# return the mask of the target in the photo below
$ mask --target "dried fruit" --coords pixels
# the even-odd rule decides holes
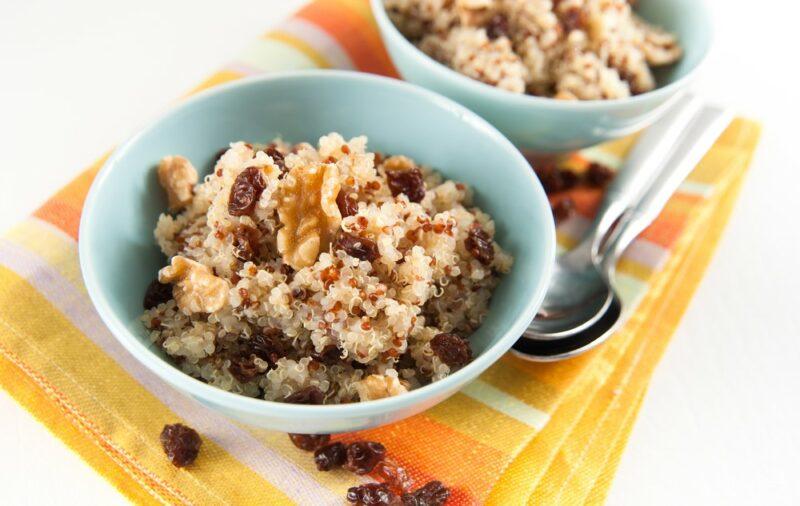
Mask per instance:
[[[290,432],[289,437],[294,445],[298,448],[307,451],[314,451],[326,445],[330,440],[330,435],[326,434],[310,435],[312,434],[291,434]]]
[[[569,197],[564,198],[560,199],[552,205],[552,211],[556,222],[560,222],[567,219],[572,215],[575,210],[575,203],[573,199]]]
[[[235,257],[245,262],[253,260],[257,255],[259,246],[258,244],[261,234],[258,229],[245,225],[238,225],[234,230],[232,234],[233,238],[232,241],[233,253]]]
[[[358,209],[358,203],[357,194],[350,188],[342,188],[337,196],[336,202],[342,218],[357,214]]]
[[[431,349],[440,360],[452,368],[458,368],[464,366],[472,360],[472,352],[468,341],[453,333],[439,333],[430,342]]]
[[[413,481],[408,475],[405,469],[395,462],[386,458],[385,460],[376,466],[375,471],[394,492],[401,494],[409,491],[413,485]]]
[[[336,201],[340,186],[337,166],[332,164],[301,166],[293,168],[284,180],[278,211],[280,220],[283,226],[277,233],[277,247],[285,263],[297,270],[313,264],[321,251],[326,250],[332,241],[341,222],[341,216]]]
[[[495,253],[491,237],[479,226],[474,226],[469,231],[468,236],[465,240],[465,246],[472,256],[484,265],[488,265],[492,263]]]
[[[148,310],[168,301],[173,298],[172,285],[160,283],[158,280],[154,280],[147,286],[143,301],[144,309]]]
[[[250,381],[261,372],[254,359],[254,355],[249,353],[241,353],[230,358],[230,364],[228,367],[229,372],[240,382],[245,383]]]
[[[599,163],[593,162],[589,166],[585,174],[587,182],[590,186],[598,188],[603,187],[614,177],[614,171],[607,167]]]
[[[373,400],[398,395],[408,391],[407,386],[403,384],[397,377],[377,374],[373,374],[357,382],[355,386],[361,401]]]
[[[344,231],[340,230],[334,245],[335,249],[341,250],[353,257],[361,260],[374,261],[379,255],[377,244],[373,241],[369,239],[351,234]]]
[[[359,474],[365,474],[371,472],[379,462],[383,460],[386,452],[385,448],[381,443],[369,441],[362,441],[349,444],[347,448],[347,458],[344,467],[350,471]]]
[[[272,158],[274,163],[284,172],[286,171],[284,156],[280,151],[278,151],[276,147],[270,145],[263,151]]]
[[[439,481],[431,481],[415,491],[411,493],[402,494],[402,502],[403,506],[441,506],[446,502],[450,495],[450,491]]]
[[[159,182],[166,192],[168,197],[168,206],[171,211],[177,211],[185,207],[192,201],[194,185],[198,183],[198,173],[189,160],[180,156],[166,156],[160,161],[157,169],[157,173]]]
[[[202,441],[199,435],[195,430],[180,423],[165,425],[160,435],[160,441],[165,452],[172,464],[178,467],[184,467],[194,462],[198,455]]]
[[[423,177],[421,172],[418,168],[414,167],[403,170],[387,170],[386,173],[388,184],[392,195],[396,197],[400,194],[405,194],[410,202],[419,202],[425,197],[425,186]]]
[[[534,166],[534,171],[541,183],[547,195],[564,190],[564,185],[562,173],[553,163],[541,163]]]
[[[249,341],[249,345],[251,352],[263,360],[268,362],[273,367],[279,359],[286,356],[286,351],[281,339],[283,335],[279,329],[266,329],[253,335]]]
[[[314,454],[314,459],[317,469],[321,471],[328,471],[336,467],[342,466],[346,461],[346,448],[344,444],[340,442],[336,442],[321,447],[316,450]]]
[[[159,283],[174,283],[173,294],[178,306],[186,314],[198,313],[211,313],[220,309],[227,303],[229,286],[225,280],[214,275],[211,268],[195,261],[182,256],[176,256],[171,259],[171,264],[159,270]]]
[[[320,353],[312,352],[311,356],[316,360],[324,364],[330,365],[338,363],[342,361],[341,355],[341,351],[336,345],[330,344],[332,345],[326,345]]]
[[[284,400],[284,402],[297,404],[316,405],[323,404],[324,398],[323,392],[315,386],[309,386],[298,391],[288,396]]]
[[[575,6],[567,9],[562,13],[561,20],[566,32],[569,32],[575,30],[583,29],[586,23],[586,18],[583,11],[580,7]]]
[[[509,25],[507,17],[501,14],[495,14],[489,21],[486,27],[486,32],[489,39],[494,40],[502,36],[508,36],[509,30]]]
[[[351,487],[348,491],[346,496],[348,501],[358,506],[382,506],[398,504],[398,499],[396,495],[391,492],[386,484],[380,483],[368,483],[355,487]]]
[[[228,209],[230,215],[235,216],[251,215],[266,185],[260,169],[257,167],[248,167],[241,172],[236,178],[231,188],[229,196]]]

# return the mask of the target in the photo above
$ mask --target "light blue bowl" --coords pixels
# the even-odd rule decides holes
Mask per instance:
[[[555,251],[554,226],[546,196],[526,161],[507,139],[482,119],[452,101],[400,81],[349,72],[313,71],[272,75],[235,82],[204,92],[178,106],[119,148],[107,162],[95,180],[85,204],[80,228],[79,255],[85,283],[99,314],[117,339],[143,364],[168,383],[207,406],[246,423],[287,432],[322,433],[351,431],[387,423],[421,412],[448,397],[477,376],[506,352],[531,320],[544,295]],[[476,204],[495,217],[498,241],[515,257],[514,266],[495,292],[488,317],[471,339],[476,355],[474,361],[448,378],[394,398],[345,405],[309,406],[277,403],[235,395],[200,382],[175,368],[157,347],[152,346],[139,320],[144,289],[166,261],[154,243],[153,230],[158,215],[167,208],[164,193],[157,183],[155,167],[160,158],[171,153],[185,155],[199,168],[210,170],[215,153],[233,140],[267,141],[279,135],[290,141],[313,141],[334,130],[346,136],[368,135],[370,149],[406,154],[441,171],[445,176],[466,182],[474,188]]]
[[[411,44],[396,28],[387,15],[382,0],[371,0],[372,9],[386,47],[396,67],[404,79],[444,95],[466,106],[488,120],[521,149],[542,152],[563,152],[579,149],[628,135],[648,126],[667,110],[673,97],[688,86],[703,62],[711,46],[711,19],[708,11],[701,0],[640,0],[637,5],[637,12],[645,19],[677,34],[685,53],[680,62],[656,72],[658,86],[655,90],[626,99],[586,101],[568,101],[510,93],[469,78],[437,62]]]

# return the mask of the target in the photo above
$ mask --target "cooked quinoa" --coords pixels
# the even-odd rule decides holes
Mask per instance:
[[[425,53],[466,76],[511,92],[573,100],[590,100],[622,98],[652,90],[656,85],[651,68],[675,63],[683,53],[675,36],[644,21],[633,12],[630,0],[384,0],[388,14],[400,31]]]
[[[366,136],[346,140],[336,132],[320,138],[317,149],[306,143],[291,145],[279,139],[265,145],[236,142],[220,155],[211,174],[198,182],[197,172],[188,159],[177,156],[165,157],[158,166],[158,177],[169,198],[170,212],[159,216],[154,237],[169,261],[146,290],[142,320],[153,342],[165,351],[184,372],[224,390],[269,400],[309,403],[340,403],[394,396],[445,377],[472,358],[468,338],[481,323],[500,275],[510,269],[513,259],[493,241],[495,225],[490,216],[471,204],[472,192],[466,185],[449,180],[403,156],[388,157],[366,151]]]

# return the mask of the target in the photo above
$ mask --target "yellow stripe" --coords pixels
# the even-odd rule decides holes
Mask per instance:
[[[199,85],[191,90],[187,95],[192,95],[204,90],[226,82],[232,81],[244,77],[244,74],[229,70],[222,70],[217,72],[208,78]]]
[[[131,453],[128,464],[145,470],[177,496],[186,497],[188,501],[213,504],[230,501],[242,503],[263,501],[265,497],[281,502],[290,502],[283,493],[236,460],[220,447],[206,439],[200,457],[190,470],[177,469],[168,463],[159,445],[158,436],[164,424],[180,421],[179,417],[126,373],[101,349],[88,339],[28,283],[8,269],[0,268],[0,285],[6,289],[0,295],[0,307],[4,308],[0,322],[0,334],[4,346],[15,351],[22,362],[58,387],[65,398],[112,444]]]
[[[638,262],[625,257],[620,259],[617,265],[617,272],[629,275],[639,280],[645,280],[650,279],[654,272],[650,267]]]
[[[6,233],[6,239],[26,249],[35,253],[53,267],[74,286],[81,292],[86,293],[86,289],[83,283],[77,256],[77,244],[67,236],[47,223],[35,218],[31,217],[18,224]]]
[[[313,62],[318,68],[331,68],[332,66],[328,60],[307,42],[297,37],[285,32],[278,30],[276,30],[265,34],[264,38],[271,39],[288,45],[300,52]]]

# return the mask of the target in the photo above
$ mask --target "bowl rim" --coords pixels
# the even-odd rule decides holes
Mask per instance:
[[[550,97],[514,93],[471,78],[437,61],[412,44],[397,28],[387,14],[383,0],[370,0],[372,11],[380,31],[393,39],[407,54],[414,54],[414,58],[429,70],[457,84],[472,93],[484,94],[490,98],[503,102],[510,106],[539,107],[567,111],[583,111],[589,109],[596,109],[602,112],[606,112],[623,104],[636,104],[656,98],[668,96],[678,91],[693,80],[707,61],[715,38],[714,26],[706,0],[696,0],[693,8],[699,11],[706,24],[706,43],[702,53],[693,67],[675,81],[640,94],[624,98],[583,100],[560,100]]]
[[[538,283],[531,283],[530,297],[502,336],[469,364],[443,379],[394,397],[346,404],[314,405],[299,405],[248,397],[221,389],[202,382],[176,368],[157,355],[152,346],[140,341],[112,310],[94,269],[90,246],[93,242],[92,218],[101,188],[111,176],[116,165],[139,139],[169,117],[196,104],[240,88],[278,81],[298,79],[331,79],[348,80],[356,84],[365,82],[395,89],[399,92],[413,95],[459,117],[486,135],[517,159],[521,166],[527,167],[528,163],[519,151],[496,129],[485,120],[458,103],[431,91],[400,80],[365,73],[342,70],[293,70],[243,78],[204,90],[180,102],[161,114],[118,147],[103,165],[94,180],[86,197],[80,220],[78,248],[80,268],[89,296],[102,320],[122,346],[152,372],[174,387],[195,397],[236,412],[295,419],[310,416],[350,417],[374,415],[398,411],[442,394],[453,393],[465,383],[476,378],[508,351],[530,322],[544,297],[555,258],[556,242],[553,222],[545,220],[545,229],[542,234],[542,275]],[[550,210],[544,191],[534,173],[530,170],[531,193],[542,213],[549,216]]]

